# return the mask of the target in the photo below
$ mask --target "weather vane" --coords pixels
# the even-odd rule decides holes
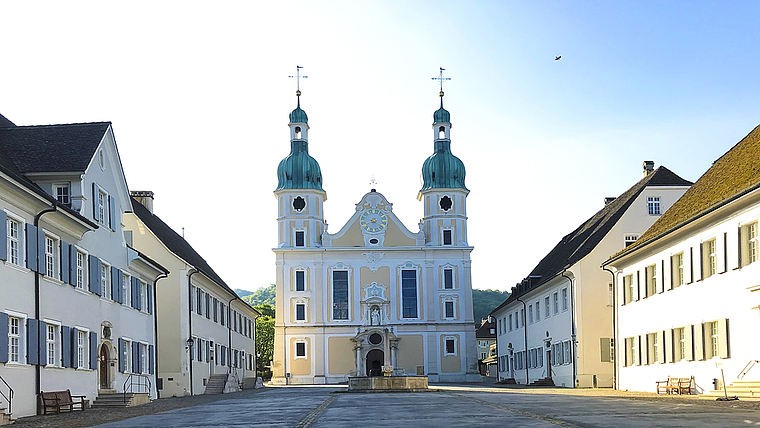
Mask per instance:
[[[439,76],[437,77],[432,78],[432,80],[438,80],[440,83],[440,96],[443,96],[443,82],[446,81],[451,80],[451,78],[445,77],[443,77],[443,73],[445,69],[441,67],[439,67]]]
[[[291,78],[296,78],[297,84],[297,90],[296,94],[300,102],[300,94],[301,96],[300,87],[300,79],[303,78],[308,78],[308,76],[304,76],[300,75],[300,69],[305,68],[297,65],[297,72],[295,76],[292,75],[288,77]]]
[[[372,189],[374,190],[377,184],[377,182],[375,178],[374,174],[373,174],[369,183],[370,184]]]

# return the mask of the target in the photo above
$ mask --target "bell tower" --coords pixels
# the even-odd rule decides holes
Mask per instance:
[[[321,237],[324,227],[323,203],[327,198],[322,186],[322,177],[319,164],[308,152],[308,118],[306,113],[300,106],[301,89],[296,91],[297,99],[297,106],[289,115],[291,153],[279,163],[277,171],[278,185],[274,193],[278,201],[278,248],[289,247],[321,247]]]
[[[428,246],[467,246],[467,227],[466,198],[469,192],[465,185],[465,168],[463,162],[451,153],[451,144],[450,133],[451,127],[450,114],[443,106],[443,99],[444,93],[441,86],[440,97],[440,108],[434,112],[433,132],[434,148],[434,153],[425,160],[422,169],[422,187],[418,194],[418,200],[423,201],[424,207],[423,228]],[[447,80],[441,74],[440,81]]]

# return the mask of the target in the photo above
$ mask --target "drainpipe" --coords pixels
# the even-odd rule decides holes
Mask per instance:
[[[613,271],[609,269],[605,266],[602,266],[602,269],[610,273],[612,277],[613,289],[613,311],[612,315],[613,333],[613,389],[618,389],[617,384],[617,350],[618,346],[617,331],[616,314],[617,310],[616,281],[616,277]]]
[[[527,318],[527,308],[526,303],[519,298],[515,299],[523,304],[525,317],[523,317],[524,338],[525,344],[525,355],[526,357],[524,361],[525,366],[526,378],[526,387],[529,383],[529,368],[527,363],[528,351],[528,343],[527,322],[526,324]]]
[[[193,300],[191,278],[194,274],[201,272],[195,268],[188,276],[189,310],[188,327],[189,325],[189,334],[188,338],[192,340],[192,322],[193,306],[192,304]],[[193,366],[192,347],[189,347],[190,356],[189,363],[189,375],[190,395],[193,396]]]
[[[39,248],[36,255],[38,267],[34,272],[35,300],[35,319],[39,320],[40,314],[40,280],[39,265],[40,261],[38,257]],[[41,393],[41,367],[38,363],[35,367],[35,379],[36,397]],[[39,228],[39,221],[43,214],[57,211],[57,206],[54,204],[51,208],[47,208],[37,214],[34,218],[34,224],[35,228]]]
[[[228,325],[227,323],[228,331],[228,362],[232,363],[232,329],[231,314],[232,316],[231,302],[240,298],[236,296],[229,300],[227,305],[228,311]],[[232,365],[228,363],[228,373],[232,373]]]
[[[498,349],[498,341],[499,331],[497,327],[498,322],[496,318],[492,318],[489,314],[489,324],[491,321],[491,319],[493,319],[496,333],[497,331],[496,338],[496,343],[495,341],[496,346],[497,366],[497,371],[496,369],[497,377],[497,382],[501,381],[500,380],[500,357]],[[489,350],[489,355],[490,353],[490,348]]]
[[[577,386],[577,355],[576,332],[575,316],[574,293],[574,284],[573,280],[569,277],[565,275],[566,269],[562,272],[561,276],[569,280],[570,284],[570,292],[571,314],[571,336],[573,348],[572,347],[573,353],[572,357],[573,363],[573,387],[576,388]]]
[[[158,312],[157,307],[158,309],[157,300],[158,300],[156,283],[160,280],[168,277],[168,273],[164,273],[155,278],[153,284],[153,294],[154,298],[153,305],[154,331],[155,342],[154,349],[154,376],[158,379],[159,371],[159,354],[158,349],[159,345],[158,336],[158,325],[157,320]],[[160,391],[157,384],[156,394],[157,392],[157,398],[161,398],[160,395]]]

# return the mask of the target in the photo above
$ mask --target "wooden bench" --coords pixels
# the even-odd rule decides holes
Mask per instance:
[[[50,412],[57,414],[63,411],[71,412],[78,406],[79,409],[83,411],[85,407],[86,400],[84,395],[71,395],[70,390],[58,391],[41,392],[41,397],[43,410],[43,414],[47,414]]]
[[[658,395],[662,390],[667,394],[691,394],[693,389],[694,381],[694,376],[688,378],[667,377],[669,378],[665,381],[656,381]]]

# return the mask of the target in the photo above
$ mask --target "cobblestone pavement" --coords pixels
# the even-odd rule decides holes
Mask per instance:
[[[208,427],[288,427],[341,428],[370,423],[374,427],[486,427],[501,426],[534,427],[564,426],[569,427],[675,427],[688,426],[711,427],[731,427],[760,425],[760,402],[721,402],[693,397],[682,397],[608,390],[509,387],[490,385],[437,384],[431,387],[434,391],[423,393],[379,393],[371,394],[347,393],[344,386],[311,386],[271,387],[260,390],[232,394],[161,399],[147,405],[127,409],[91,410],[58,416],[39,416],[20,420],[15,427],[31,428],[100,426],[109,428]]]

